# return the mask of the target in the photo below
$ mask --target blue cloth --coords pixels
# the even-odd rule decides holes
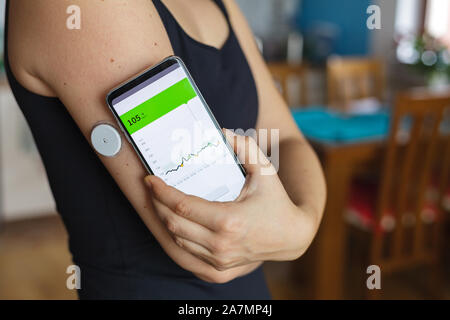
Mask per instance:
[[[373,114],[357,115],[350,115],[337,112],[318,106],[301,109],[297,109],[292,112],[294,118],[297,124],[303,133],[307,138],[317,140],[334,143],[341,142],[356,142],[364,140],[380,139],[386,137],[389,131],[390,114],[386,111],[381,111]]]

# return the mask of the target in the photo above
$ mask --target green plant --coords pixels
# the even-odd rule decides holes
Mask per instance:
[[[417,53],[417,58],[416,62],[412,64],[414,68],[424,75],[429,79],[439,74],[441,76],[445,76],[450,80],[450,52],[448,47],[442,42],[428,34],[424,34],[414,40],[414,48]]]

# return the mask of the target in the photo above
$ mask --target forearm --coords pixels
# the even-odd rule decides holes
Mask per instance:
[[[292,202],[304,212],[312,218],[316,229],[317,229],[320,223],[325,205],[326,197],[326,187],[321,165],[315,153],[309,144],[301,138],[289,138],[281,141],[279,146],[280,154],[280,160],[278,173],[281,181]]]

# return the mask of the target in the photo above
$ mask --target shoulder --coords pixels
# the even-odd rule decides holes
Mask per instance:
[[[13,0],[10,5],[8,48],[11,66],[16,77],[27,86],[34,87],[35,91],[41,91],[56,95],[64,83],[80,84],[89,80],[99,80],[106,89],[116,85],[119,79],[123,80],[172,53],[169,39],[157,12],[151,1],[145,0],[76,0],[69,1],[53,0]]]

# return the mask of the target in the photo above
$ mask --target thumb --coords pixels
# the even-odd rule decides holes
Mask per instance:
[[[270,162],[261,150],[254,139],[252,137],[240,135],[235,134],[233,131],[226,129],[222,129],[228,142],[233,149],[237,156],[240,162],[246,170],[248,174],[252,175],[256,174],[260,174],[262,169],[272,165]]]

